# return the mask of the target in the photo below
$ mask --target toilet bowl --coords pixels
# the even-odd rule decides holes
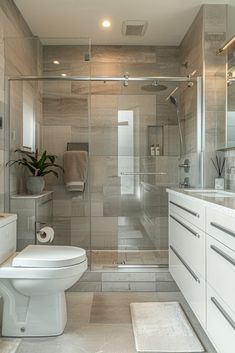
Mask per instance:
[[[17,219],[2,226],[0,221],[0,245],[1,249],[0,254],[0,295],[3,299],[2,335],[12,337],[47,336],[53,336],[62,334],[67,320],[66,304],[65,297],[65,290],[71,287],[80,278],[87,268],[87,259],[85,250],[77,247],[65,246],[29,245],[19,253],[15,253],[15,243],[13,246],[13,239],[16,244],[16,236],[12,236],[12,232],[17,228],[11,224]]]

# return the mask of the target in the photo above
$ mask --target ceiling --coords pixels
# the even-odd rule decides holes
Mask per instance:
[[[235,0],[150,0],[14,0],[34,35],[44,38],[49,37],[91,37],[92,44],[113,45],[179,45],[189,27],[203,3],[214,4],[228,4],[233,5],[235,10]],[[122,22],[126,20],[147,20],[148,24],[147,31],[143,37],[123,36],[121,31],[122,27]],[[107,29],[103,29],[101,25],[102,20],[107,18],[112,22],[112,26]]]

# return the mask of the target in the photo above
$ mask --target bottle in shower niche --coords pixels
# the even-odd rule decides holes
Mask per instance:
[[[150,148],[150,154],[151,156],[155,156],[155,147],[153,143]]]
[[[160,146],[158,143],[155,148],[155,154],[156,156],[160,156]]]

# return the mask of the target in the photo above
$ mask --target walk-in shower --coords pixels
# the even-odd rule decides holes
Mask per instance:
[[[177,101],[175,97],[174,98],[173,93],[171,93],[169,97],[170,102],[176,107],[176,111],[178,127],[179,131],[180,145],[180,157],[183,153],[183,145],[184,147],[183,141],[183,137],[181,124],[180,113]],[[174,90],[174,94],[176,91],[177,90]]]
[[[95,271],[114,270],[121,268],[142,268],[168,266],[168,212],[166,187],[178,187],[180,179],[179,162],[180,155],[189,158],[196,167],[199,163],[197,129],[193,129],[200,119],[200,78],[193,77],[194,88],[185,90],[189,82],[189,77],[146,75],[112,75],[112,71],[102,59],[100,64],[84,61],[84,52],[88,51],[87,47],[81,46],[46,45],[43,50],[43,75],[17,75],[8,79],[9,103],[9,150],[12,158],[15,148],[22,148],[22,131],[19,131],[18,120],[22,113],[21,109],[31,101],[31,106],[34,116],[35,143],[40,152],[45,150],[58,156],[58,162],[62,164],[62,157],[67,148],[68,143],[88,145],[89,157],[88,181],[84,192],[68,192],[65,188],[62,174],[57,178],[46,178],[46,189],[53,192],[50,224],[54,225],[55,233],[54,244],[79,246],[88,250],[90,268]],[[14,194],[18,195],[24,193],[24,176],[19,170],[11,169],[9,182],[11,206]],[[24,215],[29,220],[20,222],[21,234],[27,238],[27,242],[35,242],[35,234],[31,236],[27,224],[33,224],[32,218],[28,217],[29,197],[23,204]],[[180,87],[170,99],[173,104],[165,100],[176,87]],[[62,63],[61,68],[52,64],[55,58]],[[41,220],[39,212],[35,217],[37,222]],[[66,72],[68,76],[60,76]],[[184,143],[185,149],[181,151]]]

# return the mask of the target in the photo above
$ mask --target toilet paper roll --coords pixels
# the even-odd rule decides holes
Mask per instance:
[[[39,232],[37,232],[37,239],[39,243],[45,243],[52,242],[54,238],[54,231],[52,227],[46,226],[42,228],[41,228]]]

